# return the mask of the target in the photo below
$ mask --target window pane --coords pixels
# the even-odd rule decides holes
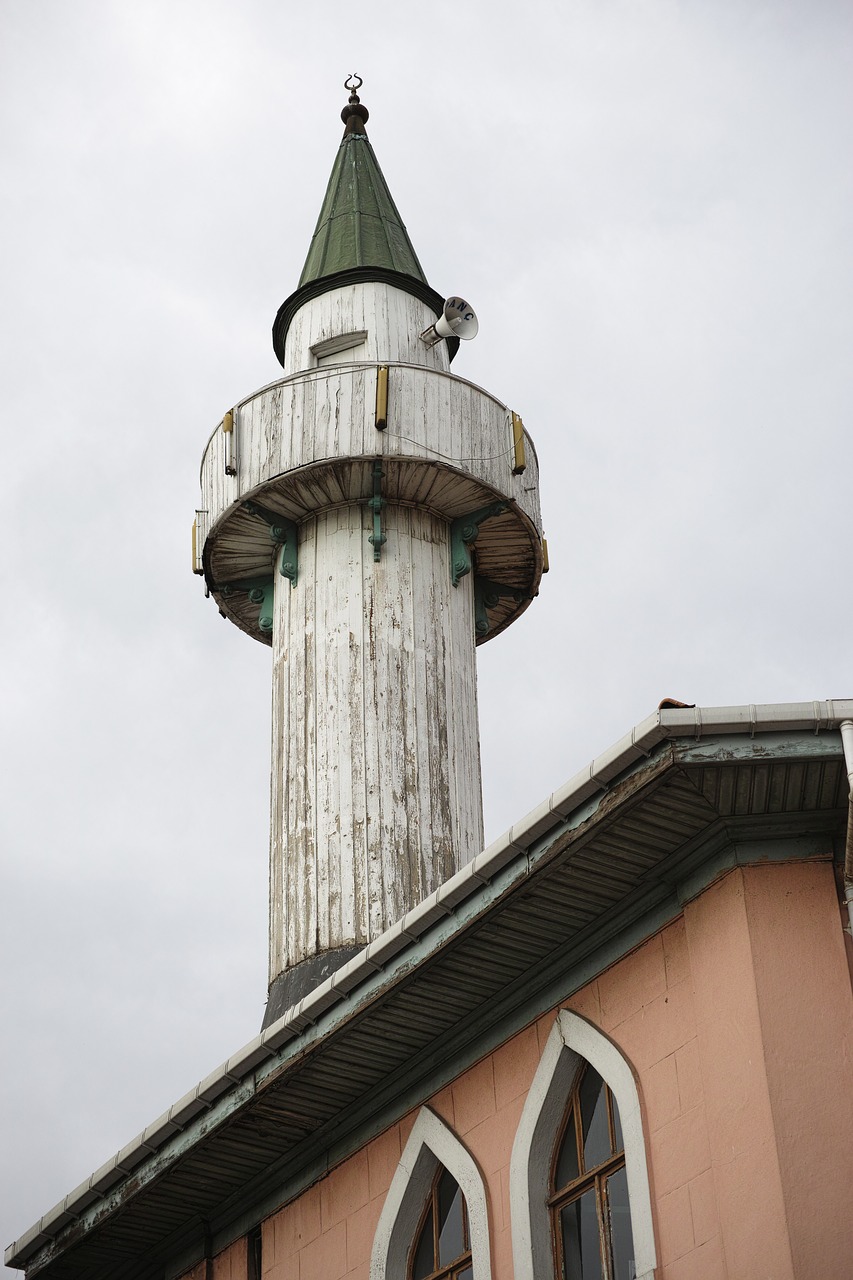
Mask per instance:
[[[465,1251],[463,1216],[463,1197],[460,1189],[452,1175],[445,1171],[439,1184],[438,1192],[439,1214],[439,1265],[446,1265],[462,1255]]]
[[[580,1087],[579,1096],[584,1148],[583,1154],[584,1168],[589,1172],[611,1156],[605,1089],[602,1079],[592,1067],[588,1068]]]
[[[578,1177],[580,1170],[578,1156],[574,1112],[573,1107],[570,1112],[557,1162],[555,1177],[555,1190],[559,1190],[566,1186]]]
[[[624,1167],[607,1179],[607,1194],[609,1209],[610,1232],[613,1264],[613,1280],[634,1280],[635,1274],[633,1245],[628,1196],[626,1171]]]
[[[473,1270],[471,1264],[458,1274],[457,1280],[473,1280]]]
[[[434,1254],[433,1227],[433,1210],[430,1208],[415,1250],[412,1269],[412,1280],[423,1280],[436,1269]]]
[[[564,1280],[603,1280],[604,1275],[601,1258],[600,1237],[595,1191],[593,1187],[580,1197],[563,1208],[560,1213],[564,1263]]]

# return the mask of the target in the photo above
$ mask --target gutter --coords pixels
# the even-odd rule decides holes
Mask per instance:
[[[850,794],[845,865],[845,897],[853,929],[853,699],[708,708],[658,709],[593,761],[435,891],[231,1057],[45,1215],[5,1250],[5,1266],[23,1267],[41,1251],[55,1246],[64,1229],[72,1224],[90,1229],[121,1206],[116,1198],[120,1185],[133,1174],[142,1183],[144,1166],[154,1157],[169,1160],[165,1148],[181,1134],[190,1142],[241,1108],[281,1064],[281,1056],[300,1051],[294,1043],[311,1027],[324,1034],[318,1025],[330,1009],[343,1003],[380,971],[392,982],[396,963],[406,965],[405,952],[439,922],[452,914],[514,863],[513,878],[522,879],[582,805],[600,799],[626,771],[648,759],[657,747],[669,740],[763,733],[826,733],[841,730]]]
[[[847,907],[851,935],[853,935],[853,720],[847,718],[840,724],[840,728],[849,788],[848,809],[848,820],[845,851],[844,876],[845,903]]]

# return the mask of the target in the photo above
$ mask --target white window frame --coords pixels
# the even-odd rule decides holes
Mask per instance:
[[[618,1107],[625,1147],[625,1159],[637,1280],[653,1280],[656,1262],[650,1189],[639,1096],[631,1068],[614,1044],[593,1025],[569,1010],[559,1012],[538,1066],[519,1121],[510,1161],[510,1195],[514,1273],[514,1280],[556,1280],[552,1238],[552,1220],[548,1205],[553,1154],[572,1089],[585,1061],[590,1063],[611,1088]]]
[[[360,330],[334,336],[316,343],[310,347],[311,352],[318,367],[322,367],[323,363],[331,356],[354,350],[365,345],[368,337],[368,331]],[[335,364],[340,363],[334,360]]]
[[[377,1227],[371,1257],[370,1280],[404,1280],[415,1235],[439,1166],[446,1168],[456,1180],[465,1198],[467,1208],[474,1280],[491,1280],[487,1198],[484,1181],[471,1154],[438,1116],[427,1107],[422,1107],[402,1154],[387,1194]]]

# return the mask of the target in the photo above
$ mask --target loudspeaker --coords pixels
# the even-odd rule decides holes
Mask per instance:
[[[462,340],[471,340],[477,335],[479,326],[475,312],[467,301],[457,296],[446,299],[442,316],[420,335],[421,339],[431,347],[444,338],[455,337]]]

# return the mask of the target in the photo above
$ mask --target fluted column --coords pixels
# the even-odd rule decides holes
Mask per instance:
[[[425,510],[390,504],[382,512],[383,545],[378,563],[368,536],[373,528],[371,511],[361,503],[323,511],[300,524],[299,573],[295,588],[285,577],[276,577],[273,640],[273,703],[270,982],[320,953],[366,944],[436,888],[482,848],[482,810],[477,713],[472,574],[451,585],[449,523]]]

